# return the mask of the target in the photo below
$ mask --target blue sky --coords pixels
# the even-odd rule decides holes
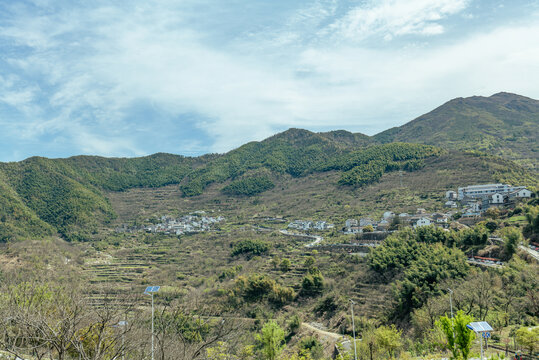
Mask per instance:
[[[455,97],[477,95],[489,96],[503,90],[539,99],[539,1],[465,0],[347,0],[292,1],[286,0],[79,1],[47,0],[21,1],[0,0],[0,161],[17,161],[31,156],[64,157],[81,154],[127,157],[163,152],[190,155],[228,151],[249,141],[262,139],[291,127],[320,131],[342,129],[371,135],[391,127],[401,125]]]

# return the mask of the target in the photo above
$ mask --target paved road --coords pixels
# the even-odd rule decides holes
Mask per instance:
[[[476,265],[488,267],[492,267],[499,268],[503,267],[503,263],[502,265],[498,264],[486,263],[481,261],[475,260],[467,259],[467,262],[471,264]]]
[[[519,246],[520,249],[525,251],[531,255],[533,257],[539,262],[539,252],[532,249],[526,246],[520,245]]]
[[[322,241],[323,241],[323,237],[316,235],[312,235],[297,233],[293,233],[286,230],[279,230],[283,235],[301,237],[305,238],[314,239],[314,241],[310,243],[305,245],[305,247],[312,247],[318,244]]]

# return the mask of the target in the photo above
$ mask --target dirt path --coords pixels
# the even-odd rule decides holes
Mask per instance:
[[[313,324],[302,322],[301,326],[309,330],[316,332],[321,335],[328,337],[333,340],[342,340],[343,336],[339,334],[323,330],[317,327],[312,325]]]

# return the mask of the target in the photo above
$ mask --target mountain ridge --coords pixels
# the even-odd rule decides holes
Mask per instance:
[[[455,98],[427,113],[401,126],[388,129],[371,137],[377,142],[384,143],[398,141],[435,145],[443,148],[459,150],[476,150],[496,155],[515,161],[528,168],[538,170],[539,156],[539,101],[534,99],[519,95],[505,92],[500,92],[489,97],[475,96],[464,98]]]
[[[469,157],[463,170],[463,180],[478,167],[492,172],[491,181],[505,181],[534,186],[538,183],[536,172],[529,172],[524,166],[534,163],[538,155],[531,146],[525,147],[527,139],[537,140],[537,123],[539,116],[539,101],[508,93],[499,93],[488,97],[457,98],[398,128],[393,128],[372,137],[343,130],[316,133],[302,129],[292,128],[260,141],[252,141],[224,154],[208,154],[197,157],[160,153],[134,158],[111,158],[83,155],[60,159],[32,157],[19,162],[0,163],[0,241],[58,233],[70,240],[90,240],[116,216],[106,193],[126,191],[135,188],[158,188],[169,185],[178,185],[185,197],[195,197],[204,193],[210,187],[240,198],[254,196],[274,187],[278,179],[285,177],[309,179],[311,175],[333,172],[334,186],[357,188],[366,188],[394,171],[416,171],[426,166],[444,166],[439,162],[426,161],[453,151],[457,154],[471,150],[477,152],[476,161]],[[515,140],[491,135],[508,132],[508,124],[512,124]],[[506,161],[496,158],[505,155]]]

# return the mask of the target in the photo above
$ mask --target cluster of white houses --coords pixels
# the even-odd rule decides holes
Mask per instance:
[[[146,231],[152,233],[159,233],[180,235],[188,233],[202,232],[211,230],[212,226],[217,223],[224,221],[226,219],[222,216],[216,217],[203,216],[195,215],[186,215],[179,218],[175,218],[167,216],[161,216],[161,223],[144,227]]]
[[[334,228],[334,224],[328,223],[325,221],[320,221],[300,220],[295,220],[288,224],[288,228],[306,231],[309,230],[321,230],[319,231],[329,230]]]
[[[423,226],[434,225],[445,228],[449,227],[451,217],[457,212],[456,208],[463,207],[457,211],[460,211],[462,216],[460,222],[464,224],[468,219],[471,224],[485,211],[491,207],[507,206],[516,204],[516,200],[529,198],[533,196],[532,192],[523,186],[513,186],[505,184],[487,184],[483,185],[474,185],[463,187],[459,187],[457,192],[453,191],[446,191],[446,200],[445,207],[452,209],[445,213],[427,213],[423,208],[417,209],[416,214],[410,214],[404,213],[396,214],[390,211],[386,211],[380,220],[376,221],[370,218],[352,219],[346,220],[343,232],[349,234],[362,233],[365,226],[371,226],[374,231],[386,231],[390,229],[392,223],[407,226],[418,227]]]
[[[491,207],[498,207],[511,204],[514,200],[529,198],[534,194],[523,186],[514,186],[506,184],[497,184],[474,185],[463,187],[459,187],[457,192],[451,191],[446,192],[446,200],[445,207],[454,208],[458,207],[457,201],[466,210],[466,214],[473,215],[478,215],[485,211]]]
[[[355,219],[347,219],[343,231],[346,234],[362,233],[364,228],[370,226],[375,231],[388,231],[390,228],[392,223],[397,223],[402,225],[416,227],[432,225],[440,226],[445,228],[449,226],[449,221],[451,214],[439,213],[427,213],[425,209],[419,207],[415,214],[402,213],[396,214],[390,211],[386,211],[380,220],[376,221],[370,218],[360,218],[359,221]]]

